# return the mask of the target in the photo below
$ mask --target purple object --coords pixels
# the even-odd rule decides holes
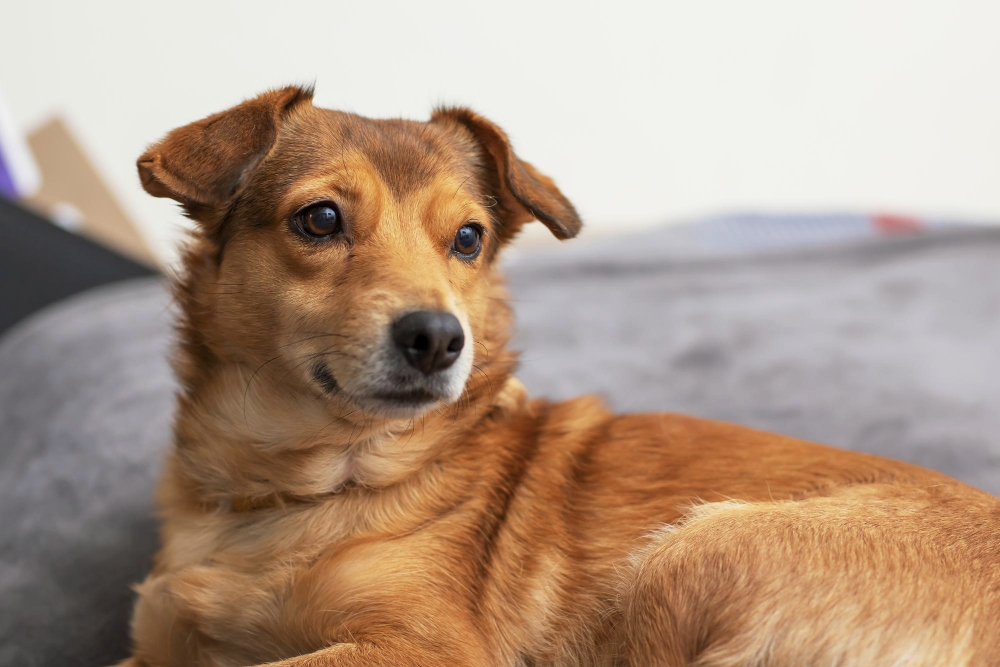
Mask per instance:
[[[15,200],[18,196],[10,166],[0,145],[0,195]]]
[[[19,199],[30,196],[38,190],[41,180],[39,170],[24,136],[15,126],[12,118],[0,97],[0,196],[11,199]]]

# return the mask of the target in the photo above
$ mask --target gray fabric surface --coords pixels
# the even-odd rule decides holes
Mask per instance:
[[[599,391],[619,410],[671,410],[717,418],[916,462],[943,471],[996,494],[1000,488],[1000,229],[939,235],[773,257],[687,261],[648,250],[656,245],[641,237],[522,257],[511,266],[511,285],[520,322],[521,377],[534,393],[561,397]],[[165,362],[170,336],[170,308],[161,284],[143,280],[94,291],[58,305],[19,325],[0,341],[0,501],[0,666],[104,665],[126,656],[130,586],[148,570],[156,539],[150,504],[154,479],[168,437],[174,385]]]
[[[665,261],[654,239],[620,239],[549,256],[527,257],[510,272],[521,327],[518,346],[525,351],[519,376],[534,393],[562,397],[597,391],[620,411],[677,411],[722,420],[909,461],[944,472],[980,488],[1000,495],[1000,229],[947,232],[920,237],[867,242],[830,249],[763,257]]]
[[[174,386],[166,361],[170,323],[166,294],[159,283],[142,280],[98,289],[48,308],[9,332],[0,343],[0,523],[0,665],[24,667],[97,666],[125,657],[127,650],[127,626],[132,600],[130,585],[141,580],[150,567],[157,540],[151,498],[158,463],[168,441]]]

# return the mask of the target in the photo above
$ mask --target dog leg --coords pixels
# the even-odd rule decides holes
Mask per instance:
[[[388,640],[381,642],[339,643],[312,653],[254,667],[437,667],[444,665],[459,667],[499,667],[500,663],[487,657],[484,652],[455,647],[449,648],[441,644],[405,642]]]
[[[865,486],[845,489],[833,496],[774,503],[724,502],[697,506],[679,526],[662,529],[635,557],[622,588],[625,651],[631,665],[726,667],[765,665],[772,667],[843,665],[974,666],[990,664],[1000,653],[1000,572],[969,565],[990,560],[978,557],[1000,550],[1000,507],[984,496],[983,506],[972,508],[948,501],[945,490]]]

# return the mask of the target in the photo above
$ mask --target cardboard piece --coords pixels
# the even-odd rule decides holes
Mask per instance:
[[[90,238],[124,255],[151,267],[159,265],[157,258],[136,226],[127,215],[71,133],[66,123],[60,117],[55,117],[28,134],[28,142],[41,172],[41,186],[35,194],[23,201],[58,224]]]

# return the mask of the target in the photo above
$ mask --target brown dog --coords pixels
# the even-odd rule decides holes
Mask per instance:
[[[582,223],[552,181],[516,156],[502,130],[467,109],[439,109],[428,122],[374,120],[313,107],[309,91],[287,87],[172,132],[137,162],[143,185],[150,194],[175,198],[198,224],[176,289],[182,315],[175,367],[182,384],[173,443],[159,495],[163,544],[154,570],[140,586],[133,626],[135,666],[566,665],[1000,665],[1000,500],[918,467],[732,426],[668,414],[613,416],[591,397],[556,403],[530,399],[511,374],[515,357],[505,349],[511,320],[495,256],[526,221],[538,219],[560,238],[573,237]]]

